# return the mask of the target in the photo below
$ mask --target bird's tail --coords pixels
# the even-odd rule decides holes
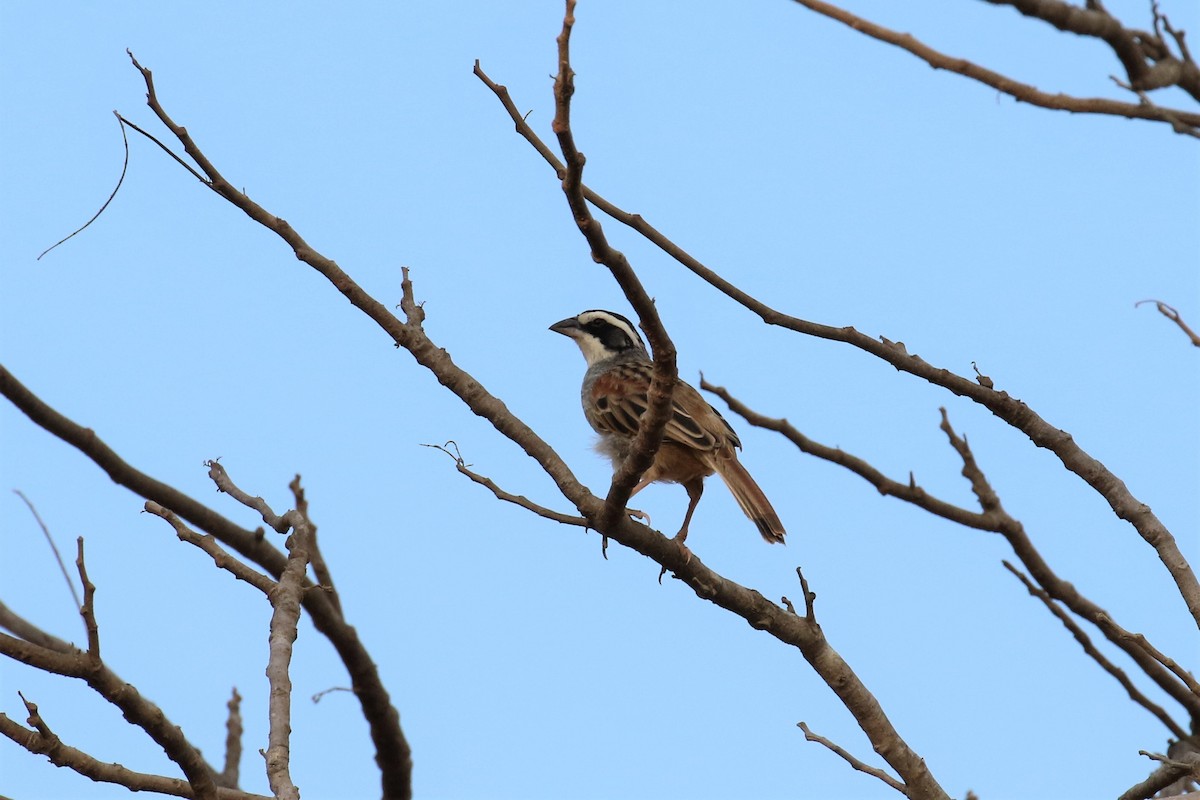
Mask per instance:
[[[719,457],[715,459],[714,467],[747,517],[754,522],[763,538],[770,543],[784,543],[785,531],[779,518],[765,494],[733,453],[728,458]]]

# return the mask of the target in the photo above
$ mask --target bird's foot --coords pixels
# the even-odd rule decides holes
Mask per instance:
[[[690,549],[684,544],[688,530],[684,529],[678,533],[671,540],[678,548],[683,558],[683,564],[686,565],[690,563],[692,556]],[[657,580],[661,586],[662,580],[668,568],[664,565],[661,570]]]
[[[649,527],[651,524],[651,517],[645,512],[640,510],[627,508],[626,511],[629,517],[636,518],[642,521]]]

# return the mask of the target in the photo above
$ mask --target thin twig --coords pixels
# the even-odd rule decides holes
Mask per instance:
[[[1158,311],[1164,316],[1176,324],[1184,333],[1189,339],[1194,346],[1200,347],[1200,335],[1191,329],[1182,318],[1177,310],[1173,307],[1161,301],[1155,300],[1143,300],[1135,303],[1135,308],[1146,303],[1154,303]]]
[[[844,760],[856,770],[872,776],[880,780],[893,789],[907,796],[907,789],[903,783],[881,769],[869,765],[852,755],[845,749],[826,738],[812,732],[805,722],[801,721],[797,725],[803,732],[807,741],[821,744]]]
[[[309,531],[309,558],[317,583],[321,590],[327,594],[331,603],[339,614],[344,614],[339,595],[333,580],[332,573],[320,549],[317,533],[317,527],[312,521],[309,515],[306,494],[301,484],[301,476],[297,473],[288,485],[293,494],[294,506],[297,513],[304,519]]]
[[[1032,596],[1038,598],[1072,635],[1087,654],[1119,683],[1127,692],[1131,700],[1144,708],[1161,721],[1174,736],[1181,738],[1187,735],[1186,731],[1168,715],[1165,709],[1153,702],[1137,689],[1124,670],[1114,664],[1095,647],[1090,638],[1080,627],[1050,596],[1047,592],[1034,584],[1032,580],[1005,559],[1002,564],[1011,573],[1018,578]]]
[[[76,565],[84,593],[80,613],[85,625],[88,644],[87,654],[92,663],[99,665],[101,661],[99,634],[94,605],[95,586],[89,579],[86,569],[84,554],[84,537],[77,537],[77,554]]]
[[[489,478],[471,470],[462,457],[455,442],[451,440],[442,445],[426,444],[421,445],[443,452],[454,460],[457,471],[476,483],[488,489],[499,500],[517,505],[542,517],[559,523],[587,528],[589,523],[585,518],[561,513],[535,503],[522,495],[515,495],[504,490]],[[454,446],[455,452],[450,451],[449,446]]]
[[[986,85],[1019,101],[1043,108],[1078,113],[1107,115],[1167,122],[1157,111],[1142,104],[1131,104],[1103,98],[1081,98],[1068,95],[1044,92],[1031,85],[1020,82],[959,57],[950,56],[923,43],[910,34],[897,32],[853,14],[840,7],[821,0],[793,0],[798,4],[845,25],[862,34],[902,49],[924,61],[934,68],[958,74]],[[1180,120],[1193,127],[1200,126],[1200,114],[1172,111]]]
[[[110,195],[104,202],[98,211],[86,222],[80,227],[40,253],[35,260],[39,260],[48,253],[75,236],[91,225],[106,209],[115,197],[122,185],[126,175],[129,162],[129,145],[125,127],[125,122],[118,113],[114,111],[120,123],[124,152],[123,166],[117,183]]]
[[[226,551],[213,536],[198,533],[190,528],[172,511],[149,499],[144,505],[144,510],[167,521],[172,527],[180,540],[193,545],[209,555],[217,567],[230,573],[236,578],[253,586],[267,595],[275,585],[275,581],[252,568]]]
[[[81,609],[82,603],[59,550],[47,526],[34,505],[22,491],[14,489],[14,493],[24,501],[38,524],[51,549],[69,589],[74,601],[74,607],[77,612]]]
[[[243,725],[240,710],[240,706],[242,698],[234,686],[230,698],[227,704],[227,711],[224,767],[218,778],[219,785],[226,788],[237,789],[239,782],[239,773],[242,748]]]

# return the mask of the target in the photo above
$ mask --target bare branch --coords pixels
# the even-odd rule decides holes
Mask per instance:
[[[1158,109],[1141,104],[1131,104],[1103,98],[1083,98],[1044,92],[1031,85],[1025,84],[961,58],[947,55],[923,43],[911,35],[897,32],[855,15],[835,5],[819,0],[793,0],[798,4],[847,26],[870,37],[905,50],[933,67],[955,73],[984,84],[1021,102],[1048,109],[1078,113],[1097,114],[1169,122]],[[1200,114],[1171,110],[1172,114],[1180,121],[1193,128],[1200,127]],[[1009,2],[1009,0],[989,0],[989,2]]]
[[[907,794],[905,785],[882,770],[868,765],[851,754],[846,750],[828,739],[812,732],[804,721],[800,721],[797,725],[803,732],[807,741],[821,744],[843,759],[855,769],[875,777],[902,794]]]
[[[1200,754],[1193,750],[1176,758],[1168,758],[1143,751],[1139,753],[1154,760],[1162,762],[1162,766],[1157,769],[1145,780],[1131,787],[1119,796],[1118,800],[1148,800],[1177,782],[1190,778],[1194,780],[1200,779]]]
[[[49,530],[36,508],[23,492],[13,489],[14,493],[25,503],[34,517],[50,547],[57,563],[68,586],[74,602],[74,607],[77,612],[81,609],[82,604],[74,584],[67,570],[65,563]]]
[[[1139,668],[1165,692],[1187,709],[1192,718],[1200,718],[1200,697],[1173,673],[1164,667],[1134,635],[1116,623],[1108,612],[1084,596],[1070,583],[1059,578],[1047,564],[1026,533],[1022,524],[1004,510],[998,496],[977,463],[966,440],[955,433],[943,407],[941,427],[963,462],[962,475],[968,479],[985,513],[991,517],[994,531],[1003,535],[1032,577],[1051,597],[1067,606],[1072,612],[1099,628],[1108,640],[1121,649],[1138,664]]]
[[[455,442],[449,441],[444,445],[425,444],[421,445],[443,452],[454,460],[457,471],[492,492],[497,499],[520,506],[544,518],[564,524],[588,528],[588,522],[585,518],[564,514],[537,504],[523,496],[510,493],[501,488],[489,478],[471,470],[462,457]],[[452,444],[456,452],[451,452],[449,448]]]
[[[76,564],[81,582],[84,590],[84,601],[79,611],[84,621],[88,643],[88,657],[98,666],[101,661],[100,646],[98,628],[94,608],[94,601],[95,587],[89,579],[86,570],[84,555],[84,541],[82,537],[77,537],[77,555]]]
[[[1175,308],[1161,301],[1153,300],[1144,300],[1135,303],[1135,307],[1139,306],[1145,303],[1153,302],[1161,314],[1176,324],[1188,337],[1191,342],[1194,346],[1200,347],[1200,335],[1191,329],[1181,317]]]
[[[197,547],[209,555],[217,567],[227,571],[239,580],[243,581],[268,594],[275,585],[274,581],[232,556],[219,545],[215,537],[198,533],[192,530],[173,512],[164,508],[158,503],[149,499],[144,506],[145,511],[166,520],[174,529],[179,539]]]
[[[1101,5],[1087,9],[1059,0],[986,0],[996,5],[1011,5],[1024,16],[1044,21],[1062,31],[1102,40],[1110,46],[1123,67],[1133,88],[1140,91],[1152,90],[1176,85],[1200,101],[1200,75],[1196,72],[1194,63],[1189,70],[1187,61],[1182,61],[1171,53],[1160,33],[1160,23],[1165,21],[1156,6],[1152,7],[1154,34],[1126,28]]]
[[[42,630],[15,613],[0,601],[0,628],[11,631],[15,636],[41,648],[60,653],[79,653],[78,649],[72,644],[56,637]]]
[[[125,131],[125,121],[114,111],[120,123],[124,152],[123,166],[117,183],[110,195],[104,202],[98,211],[86,222],[80,227],[40,253],[35,260],[40,260],[48,253],[83,231],[99,218],[111,203],[120,189],[126,176],[129,160],[129,145],[127,135]]]
[[[309,516],[306,495],[301,485],[301,477],[298,473],[288,485],[293,494],[295,511],[302,517],[309,531],[309,560],[319,587],[327,596],[331,604],[339,614],[344,616],[339,594],[334,584],[331,571],[319,546],[316,526]]]
[[[602,514],[596,522],[598,528],[605,534],[616,519],[625,516],[625,509],[633,488],[652,462],[661,444],[663,432],[670,415],[671,398],[678,379],[675,348],[664,328],[651,299],[624,255],[609,244],[599,221],[592,216],[583,192],[582,173],[586,159],[577,148],[570,123],[570,104],[574,91],[574,72],[570,65],[569,48],[574,21],[575,0],[566,0],[562,30],[557,38],[559,67],[554,83],[555,113],[552,128],[557,137],[566,167],[562,180],[562,187],[575,222],[588,243],[593,260],[608,268],[637,314],[651,346],[654,364],[651,383],[647,391],[648,408],[639,420],[638,431],[623,462],[614,474]]]
[[[300,795],[290,776],[290,751],[292,686],[289,670],[299,620],[304,579],[308,562],[308,527],[302,526],[288,539],[289,555],[287,566],[278,583],[268,595],[274,610],[271,618],[269,641],[270,656],[266,672],[269,682],[269,726],[268,747],[265,753],[268,780],[275,797],[281,800],[299,800]]]
[[[56,652],[0,633],[0,654],[49,673],[80,679],[105,700],[119,709],[126,720],[142,729],[182,770],[196,797],[202,800],[214,800],[216,793],[215,772],[183,734],[180,728],[172,723],[158,706],[141,696],[135,687],[121,678],[91,654],[75,650],[69,653]]]
[[[903,343],[867,336],[850,326],[838,327],[812,322],[782,313],[745,292],[710,269],[637,215],[625,212],[587,188],[581,187],[587,200],[610,216],[632,227],[703,280],[768,323],[814,337],[845,343],[872,354],[895,368],[978,403],[1011,426],[1023,432],[1037,446],[1052,451],[1068,469],[1082,479],[1106,500],[1118,518],[1128,521],[1157,554],[1174,581],[1196,624],[1200,627],[1200,584],[1172,535],[1146,504],[1134,497],[1124,483],[1076,444],[1069,434],[1044,420],[1022,401],[996,389],[990,380],[976,382],[935,366],[908,352]],[[506,89],[486,76],[477,64],[474,73],[498,96],[519,131],[561,176],[564,168],[558,160],[547,156],[548,150],[517,111]],[[863,21],[852,15],[846,15],[853,28]],[[840,15],[846,13],[829,5]]]
[[[0,364],[0,392],[33,422],[79,450],[100,467],[118,484],[149,500],[153,500],[231,547],[275,576],[281,575],[286,563],[285,555],[264,539],[262,533],[246,530],[180,491],[137,470],[124,461],[90,429],[81,426],[57,412],[26,388]],[[376,665],[352,626],[348,625],[323,592],[305,592],[303,602],[317,629],[330,640],[349,672],[376,750],[376,759],[381,771],[382,795],[390,799],[406,800],[411,797],[411,751],[400,726],[399,717],[381,680]],[[0,654],[5,653],[5,640],[0,638]]]
[[[240,705],[242,698],[234,686],[230,699],[227,704],[228,713],[226,725],[226,737],[224,767],[218,778],[220,787],[236,789],[239,783],[239,772],[242,747],[243,726],[240,710]]]
[[[781,433],[803,451],[845,467],[867,480],[883,494],[897,497],[959,524],[1004,535],[1020,559],[1038,578],[1038,582],[1053,590],[1047,595],[1063,602],[1077,614],[1097,625],[1111,641],[1131,656],[1148,675],[1186,707],[1193,716],[1200,710],[1200,687],[1189,674],[1138,635],[1130,633],[1113,621],[1108,613],[1085,598],[1070,584],[1058,578],[1045,563],[1026,535],[1021,525],[1004,510],[997,495],[976,462],[965,440],[955,435],[943,408],[941,426],[964,462],[963,473],[969,479],[984,513],[973,512],[930,496],[911,480],[906,484],[889,479],[861,458],[810,440],[784,419],[776,419],[757,413],[735,398],[725,388],[709,384],[702,376],[701,387],[721,397],[731,409],[752,425]],[[1127,678],[1117,677],[1132,697],[1179,735],[1180,727],[1159,707],[1138,694]],[[1165,666],[1179,680],[1173,680],[1160,666]]]
[[[839,448],[833,448],[810,439],[783,418],[773,418],[754,411],[732,395],[725,387],[713,385],[702,377],[700,387],[720,397],[733,411],[753,426],[780,433],[803,452],[846,468],[872,484],[881,495],[894,497],[912,504],[940,517],[974,529],[993,530],[994,523],[988,516],[955,505],[930,495],[912,479],[904,483],[889,478],[868,462]]]
[[[1046,591],[1035,585],[1031,579],[1007,561],[1002,561],[1002,565],[1020,580],[1030,594],[1042,601],[1047,608],[1068,630],[1081,646],[1086,654],[1094,660],[1125,689],[1131,700],[1144,708],[1162,722],[1174,736],[1181,738],[1187,735],[1186,731],[1168,715],[1162,707],[1154,703],[1137,689],[1126,673],[1096,649],[1090,638],[1079,626],[1050,596]]]
[[[29,714],[29,724],[34,726],[33,730],[25,728],[0,712],[0,734],[32,753],[46,756],[55,766],[67,768],[93,781],[119,785],[133,792],[145,791],[186,798],[198,797],[187,782],[181,779],[136,772],[114,763],[104,763],[84,752],[63,743],[41,716],[36,704],[22,698]],[[230,788],[217,788],[215,796],[219,800],[270,800],[264,796],[240,791]]]

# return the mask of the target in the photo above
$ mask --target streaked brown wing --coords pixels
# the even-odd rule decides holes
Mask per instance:
[[[589,420],[601,431],[630,437],[636,435],[642,417],[648,409],[648,390],[650,382],[651,365],[632,364],[620,366],[597,378],[592,388],[593,411]],[[712,410],[694,390],[684,384],[677,387],[672,404],[672,413],[664,430],[664,441],[669,441],[699,450],[712,450],[719,446],[723,431],[713,432],[705,428],[688,409],[690,405],[699,415]],[[728,438],[737,442],[730,429]]]

